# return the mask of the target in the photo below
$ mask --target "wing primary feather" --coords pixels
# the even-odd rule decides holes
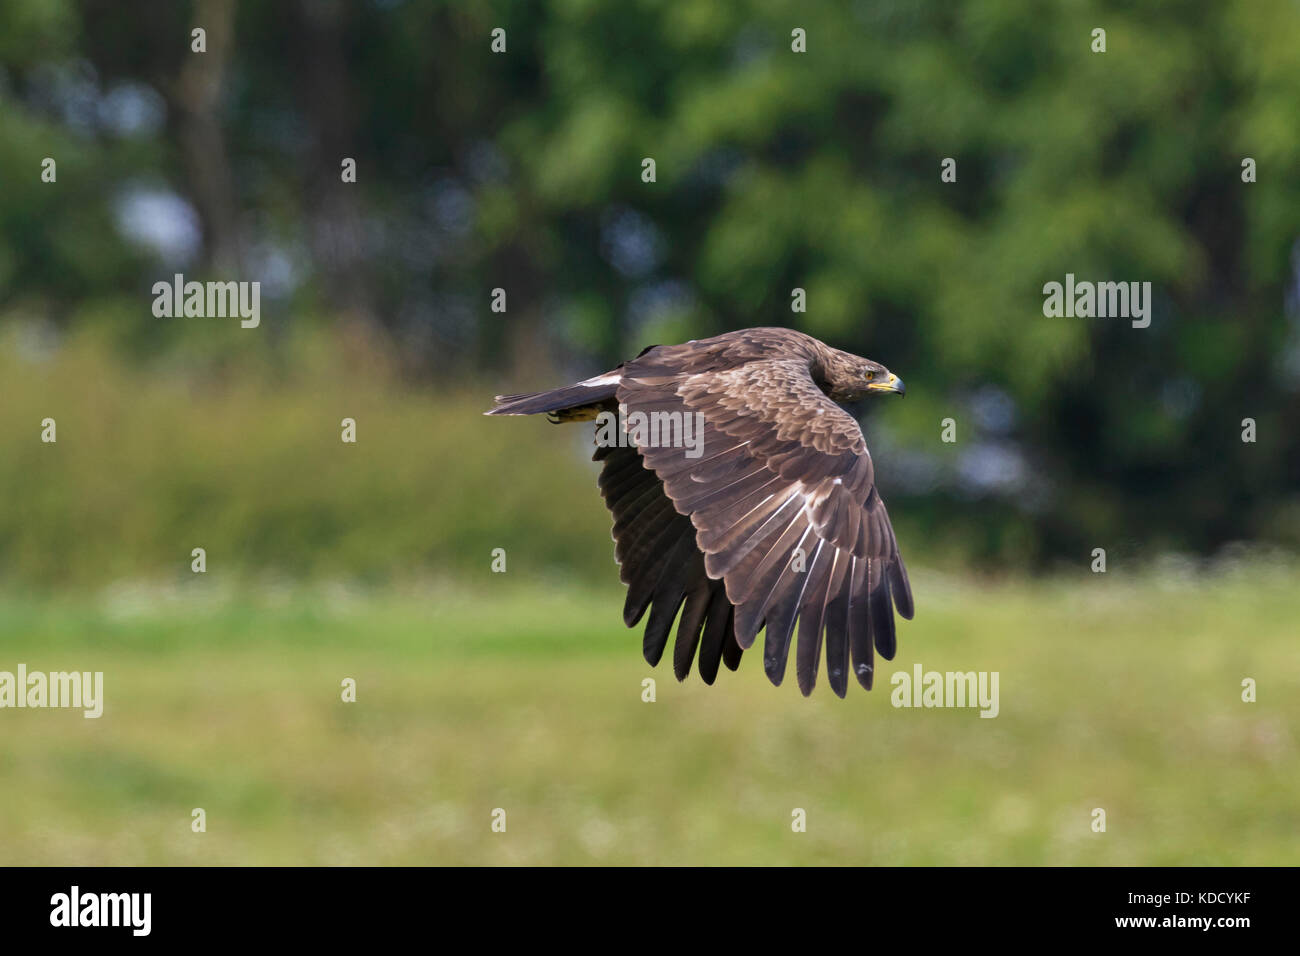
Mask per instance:
[[[733,605],[730,615],[730,625],[723,646],[723,662],[729,670],[734,671],[738,669],[744,650],[737,639],[735,624],[735,609]]]
[[[822,615],[824,608],[825,585],[821,581],[829,576],[820,560],[824,550],[827,546],[825,541],[819,540],[816,551],[806,571],[809,580],[805,587],[805,598],[799,612],[796,658],[796,676],[799,687],[804,696],[809,696],[814,688],[819,667],[821,651]]]
[[[914,615],[914,607],[910,584],[901,555],[895,551],[894,560],[890,565],[888,574],[891,592],[894,602],[900,616],[906,620],[912,620]]]
[[[731,635],[734,612],[723,588],[718,587],[710,603],[708,619],[701,642],[699,657],[699,671],[706,684],[713,684],[716,678],[725,640]]]
[[[796,616],[802,602],[808,579],[806,572],[796,572],[792,570],[792,562],[786,562],[779,579],[772,592],[765,601],[767,620],[764,648],[764,669],[769,679],[776,687],[782,683],[787,665],[789,650]],[[790,581],[779,596],[772,600],[783,580]],[[787,575],[797,575],[797,580],[787,578]],[[809,529],[805,529],[804,536],[808,533]]]
[[[825,614],[825,638],[828,682],[838,697],[844,698],[847,692],[849,665],[849,609],[852,581],[852,566],[855,559],[850,552],[838,552],[836,569],[829,586]]]
[[[856,558],[855,562],[849,610],[849,640],[854,673],[860,685],[867,690],[872,689],[874,662],[871,628],[871,603],[868,588],[872,558]]]
[[[711,588],[703,572],[702,562],[697,556],[696,561],[699,565],[696,583],[686,599],[685,607],[682,613],[674,645],[674,673],[679,681],[684,680],[689,673],[695,655],[710,602]]]
[[[875,648],[883,659],[892,660],[896,650],[895,628],[892,599],[890,595],[889,578],[887,574],[881,574],[879,583],[870,596],[872,625]]]

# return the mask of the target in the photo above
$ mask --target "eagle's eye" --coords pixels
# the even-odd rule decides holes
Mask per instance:
[[[866,381],[870,381],[874,378],[876,374],[874,370],[866,370],[864,373],[864,378]]]

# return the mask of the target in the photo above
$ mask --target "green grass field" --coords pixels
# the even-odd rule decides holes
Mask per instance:
[[[1095,575],[1030,584],[975,583],[916,573],[917,621],[902,626],[899,656],[879,669],[876,691],[836,699],[822,680],[812,699],[767,683],[753,654],[711,688],[643,664],[639,639],[620,624],[621,594],[502,574],[474,582],[356,591],[340,586],[123,587],[80,598],[0,597],[0,670],[103,670],[106,705],[98,721],[69,710],[0,711],[0,864],[1300,864],[1300,788],[1296,736],[1300,721],[1300,657],[1295,653],[1300,604],[1292,571],[1254,568],[1213,579]],[[982,720],[975,711],[891,707],[889,675],[919,662],[928,670],[998,670],[1001,714]],[[1258,702],[1240,700],[1244,677],[1258,680]],[[357,680],[357,703],[340,700],[344,677]],[[191,832],[191,809],[206,810],[207,832]],[[645,677],[657,678],[657,702],[641,701]],[[506,809],[506,833],[491,832],[492,810]],[[791,832],[793,809],[807,812],[807,832]],[[1106,810],[1106,833],[1093,833],[1091,813]]]

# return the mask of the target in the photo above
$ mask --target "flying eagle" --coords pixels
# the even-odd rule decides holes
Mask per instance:
[[[490,416],[546,413],[552,421],[617,421],[623,440],[598,440],[594,459],[602,463],[598,486],[614,521],[615,554],[627,592],[623,621],[633,628],[649,608],[643,646],[646,661],[657,666],[680,610],[673,657],[675,676],[685,679],[698,648],[700,676],[712,685],[721,660],[732,670],[765,627],[764,667],[773,685],[782,683],[797,619],[796,681],[805,696],[816,683],[824,634],[829,682],[837,695],[845,697],[850,667],[864,689],[873,686],[873,647],[887,661],[895,655],[894,608],[906,620],[914,615],[908,578],[884,504],[875,486],[872,462],[858,423],[838,403],[873,394],[904,394],[903,382],[880,364],[830,347],[804,333],[782,328],[755,328],[673,346],[652,346],[607,374],[546,392],[497,396]],[[701,429],[691,448],[628,425],[638,415],[666,423],[658,435],[687,435],[693,422]]]

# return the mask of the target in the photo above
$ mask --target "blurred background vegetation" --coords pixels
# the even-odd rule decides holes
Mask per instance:
[[[232,545],[249,562],[383,562],[398,488],[373,487],[364,507],[333,479],[331,431],[351,409],[358,363],[382,369],[365,387],[412,390],[409,423],[360,418],[365,466],[423,486],[424,545],[398,547],[393,560],[461,566],[466,536],[439,526],[440,505],[455,500],[466,522],[533,523],[548,560],[576,560],[536,508],[579,473],[530,468],[533,495],[485,465],[508,442],[569,442],[543,429],[461,423],[492,395],[601,371],[648,346],[759,324],[791,324],[901,371],[910,394],[866,423],[884,488],[910,552],[1002,569],[1082,562],[1091,550],[1212,553],[1231,541],[1300,542],[1300,129],[1300,16],[1292,3],[1059,4],[1013,0],[960,3],[665,3],[139,2],[126,17],[117,3],[12,0],[0,18],[0,318],[5,330],[6,409],[0,483],[13,500],[53,499],[59,481],[175,482],[161,498],[183,510],[237,508],[263,538]],[[110,562],[83,560],[88,541],[47,533],[35,551],[14,514],[0,528],[4,572],[48,584],[68,565],[112,571],[147,569],[177,528],[118,506],[107,488],[68,488],[107,530],[142,545]],[[172,275],[262,282],[264,325],[254,332],[217,320],[154,318],[150,286]],[[1149,330],[1114,319],[1044,318],[1042,286],[1065,276],[1152,282],[1155,302]],[[113,468],[56,480],[32,467],[32,422],[81,401],[85,437],[119,449]],[[297,480],[266,484],[258,501],[214,457],[249,478],[278,457],[324,480],[300,503]],[[191,433],[176,474],[145,468],[133,441],[157,443],[162,428]],[[131,401],[115,410],[55,384],[63,376],[118,379]],[[290,423],[274,402],[310,402],[322,388],[341,400]],[[165,426],[134,404],[140,390],[172,416]],[[302,350],[334,351],[336,364],[302,365]],[[219,450],[190,414],[228,430]],[[955,446],[938,441],[943,417],[959,423]],[[40,182],[42,158],[57,159],[58,183]],[[192,26],[207,29],[207,53],[191,53]],[[808,53],[791,53],[792,27],[807,30]],[[940,182],[942,158],[957,159],[958,182]],[[807,289],[807,313],[790,312],[792,288]],[[1091,29],[1107,28],[1107,53],[1092,53]],[[1242,183],[1242,158],[1258,162],[1258,183]],[[357,183],[341,182],[342,158],[357,160]],[[490,311],[492,288],[508,292],[505,314]],[[641,181],[642,158],[656,159],[657,183]],[[452,387],[466,405],[425,402]],[[1258,442],[1240,441],[1246,417],[1258,421]],[[495,27],[506,29],[506,53],[489,49]],[[259,405],[236,410],[225,389]],[[442,479],[417,480],[421,459]]]
[[[0,641],[35,667],[107,665],[118,720],[57,728],[35,713],[0,744],[0,774],[23,782],[0,815],[0,849],[21,862],[381,861],[1296,862],[1296,758],[1295,570],[1300,514],[1300,14],[1292,0],[1051,3],[1041,0],[799,2],[237,0],[8,0],[0,6],[0,495]],[[999,721],[918,723],[879,692],[841,705],[771,690],[749,661],[729,697],[691,682],[673,690],[684,705],[651,729],[638,703],[591,735],[647,671],[620,622],[608,528],[583,430],[480,417],[491,396],[599,373],[646,347],[753,325],[791,325],[886,364],[908,382],[907,400],[867,405],[864,428],[905,554],[917,571],[918,621],[901,635],[899,665],[1021,668]],[[174,275],[262,283],[262,322],[153,316],[151,286]],[[1042,287],[1065,277],[1152,282],[1152,323],[1042,316]],[[586,833],[573,844],[549,829],[499,852],[456,833],[523,763],[508,792]],[[782,819],[749,845],[710,799],[737,792],[748,815],[819,799],[841,828],[793,851]],[[1072,835],[1075,817],[1110,798],[1130,808],[1128,843],[1087,846]],[[380,716],[322,717],[349,667],[387,688]],[[196,795],[224,806],[238,838],[214,856],[185,842]],[[1254,719],[1239,716],[1239,678],[1267,671],[1276,683]],[[790,728],[758,743],[744,720],[763,707]],[[313,761],[363,761],[350,785],[327,783]],[[587,736],[593,766],[569,767],[562,741]],[[134,839],[164,830],[181,803],[183,836]],[[494,547],[507,549],[510,574],[487,573]],[[190,573],[191,548],[208,549],[208,575]],[[1095,547],[1108,550],[1107,576],[1087,572]],[[358,444],[339,442],[341,418],[357,419]],[[646,751],[674,734],[687,755]],[[58,444],[39,442],[44,417],[58,421]],[[870,769],[908,761],[887,786]],[[618,752],[662,771],[643,780]],[[958,442],[940,442],[940,420],[952,417]],[[807,290],[807,312],[791,312],[793,288]],[[791,52],[792,29],[806,30],[807,53]],[[507,290],[507,312],[490,310],[493,288]],[[957,182],[940,181],[944,158],[957,160]],[[861,744],[864,720],[891,725]],[[676,800],[689,819],[654,816]]]

